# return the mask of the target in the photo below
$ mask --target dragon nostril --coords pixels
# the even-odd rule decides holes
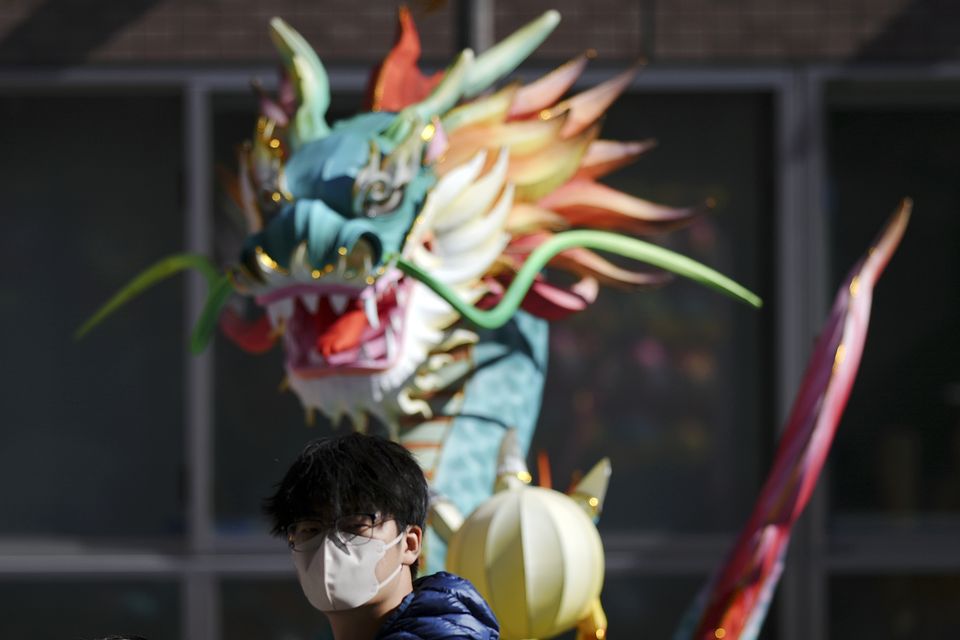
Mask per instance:
[[[366,275],[371,273],[379,261],[380,253],[377,246],[366,237],[366,236],[358,239],[354,245],[345,256],[346,266],[347,271]]]
[[[346,251],[341,251],[347,272],[351,272],[359,274],[371,274],[380,263],[382,252],[381,245],[376,236],[369,234],[364,234],[351,246],[344,247]]]

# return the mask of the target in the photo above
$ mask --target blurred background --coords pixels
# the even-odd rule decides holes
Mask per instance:
[[[533,450],[548,452],[557,486],[607,454],[615,469],[601,528],[609,561],[604,599],[613,638],[666,638],[749,514],[811,347],[838,284],[904,195],[916,202],[911,226],[877,289],[863,364],[821,485],[798,528],[764,638],[960,638],[960,363],[960,4],[946,0],[463,0],[412,4],[423,39],[424,67],[441,68],[465,45],[481,50],[550,7],[562,11],[562,25],[516,75],[531,79],[589,48],[598,54],[578,87],[591,86],[642,58],[648,65],[605,120],[604,138],[659,140],[658,147],[609,182],[642,198],[681,206],[716,198],[716,212],[683,230],[654,239],[715,267],[763,295],[767,305],[759,313],[684,281],[645,295],[606,291],[589,311],[554,326],[544,407]],[[393,45],[396,2],[321,0],[5,0],[0,7],[0,256],[0,346],[0,637],[61,640],[130,632],[155,640],[309,640],[324,636],[324,619],[302,599],[283,542],[269,538],[258,507],[306,440],[331,432],[328,423],[307,427],[295,396],[280,392],[280,355],[249,356],[219,338],[201,358],[188,355],[186,337],[204,299],[202,283],[184,277],[159,286],[77,344],[73,330],[132,275],[161,256],[184,249],[216,255],[223,197],[216,184],[215,165],[232,166],[234,147],[252,133],[256,110],[249,79],[275,84],[277,61],[265,29],[271,15],[281,15],[306,36],[328,66],[334,94],[331,120],[359,110],[369,70]]]

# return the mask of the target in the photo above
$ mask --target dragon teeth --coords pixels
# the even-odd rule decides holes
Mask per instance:
[[[337,315],[341,315],[345,309],[348,301],[347,296],[342,294],[331,294],[329,298],[331,306]]]
[[[319,298],[317,294],[303,294],[301,297],[304,306],[311,314],[315,314],[317,311],[319,302]]]
[[[277,327],[283,324],[293,315],[294,305],[294,301],[291,297],[268,304],[267,311],[272,327]]]
[[[380,327],[380,323],[377,308],[377,302],[375,296],[366,296],[364,300],[364,309],[367,320],[369,324],[372,328],[377,329]]]
[[[396,336],[392,330],[388,329],[385,333],[386,346],[387,356],[388,359],[392,359],[396,353],[397,347],[396,340]]]

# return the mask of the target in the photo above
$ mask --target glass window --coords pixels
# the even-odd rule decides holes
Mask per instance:
[[[619,637],[642,638],[671,638],[678,627],[685,613],[701,589],[707,577],[659,575],[619,575],[607,577],[601,600],[608,618],[610,635]],[[760,640],[773,640],[776,636],[776,600],[760,634]],[[570,633],[569,638],[573,640],[574,635]]]
[[[645,576],[611,576],[606,579],[601,600],[608,618],[610,633],[618,637],[647,638],[670,638],[678,626],[688,606],[693,600],[704,579],[693,577]]]
[[[291,577],[286,579],[226,580],[222,582],[221,599],[222,616],[221,623],[221,637],[233,640],[332,640],[333,636],[324,615],[311,606],[302,592],[291,567]]]
[[[960,637],[960,609],[956,604],[960,599],[960,577],[943,575],[854,575],[834,577],[830,582],[830,601],[829,612],[830,638],[873,637],[893,640],[923,638],[927,640],[946,640]]]
[[[587,470],[602,456],[611,457],[613,472],[601,528],[712,532],[738,529],[749,512],[764,474],[766,446],[772,429],[771,290],[772,175],[770,98],[761,94],[686,94],[626,95],[610,110],[601,137],[619,140],[658,139],[659,146],[605,181],[629,194],[673,206],[690,206],[716,198],[716,208],[688,227],[650,240],[714,267],[760,294],[768,305],[759,312],[686,280],[677,280],[648,293],[602,289],[598,302],[582,313],[552,325],[550,364],[540,421],[532,449],[548,451],[557,488],[564,489],[573,473]]]
[[[903,196],[913,197],[915,210],[903,241],[877,286],[863,361],[835,445],[830,502],[838,525],[876,532],[878,522],[897,521],[898,526],[919,527],[922,520],[944,522],[945,515],[956,526],[960,499],[960,368],[956,355],[960,350],[960,300],[955,293],[960,267],[960,189],[960,166],[954,153],[960,141],[960,86],[951,84],[878,87],[848,84],[833,86],[828,114],[829,175],[832,284],[838,283],[864,250]]]
[[[32,640],[56,640],[73,639],[90,640],[123,634],[157,640],[181,637],[179,594],[177,585],[169,582],[68,580],[53,582],[0,582],[0,638],[28,638]]]
[[[4,435],[0,455],[0,501],[4,506],[0,534],[151,536],[177,534],[183,530],[181,475],[183,471],[182,367],[186,350],[183,328],[182,283],[174,281],[159,286],[110,318],[79,343],[72,334],[113,293],[153,261],[182,248],[182,104],[178,95],[141,93],[136,96],[105,93],[84,96],[42,94],[7,96],[0,103],[0,119],[8,125],[0,164],[4,209],[0,249],[8,266],[0,274],[0,313],[6,319],[0,342],[4,371],[0,393]]]

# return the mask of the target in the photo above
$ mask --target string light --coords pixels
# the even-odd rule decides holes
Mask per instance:
[[[859,288],[859,276],[854,276],[849,286],[849,292],[851,296],[856,296]]]
[[[264,251],[262,247],[258,246],[255,249],[256,258],[260,264],[268,269],[285,275],[288,272],[283,268],[280,265]]]
[[[836,352],[835,359],[832,370],[834,374],[844,361],[845,357],[845,353],[846,349],[844,344],[841,343],[838,347]]]

